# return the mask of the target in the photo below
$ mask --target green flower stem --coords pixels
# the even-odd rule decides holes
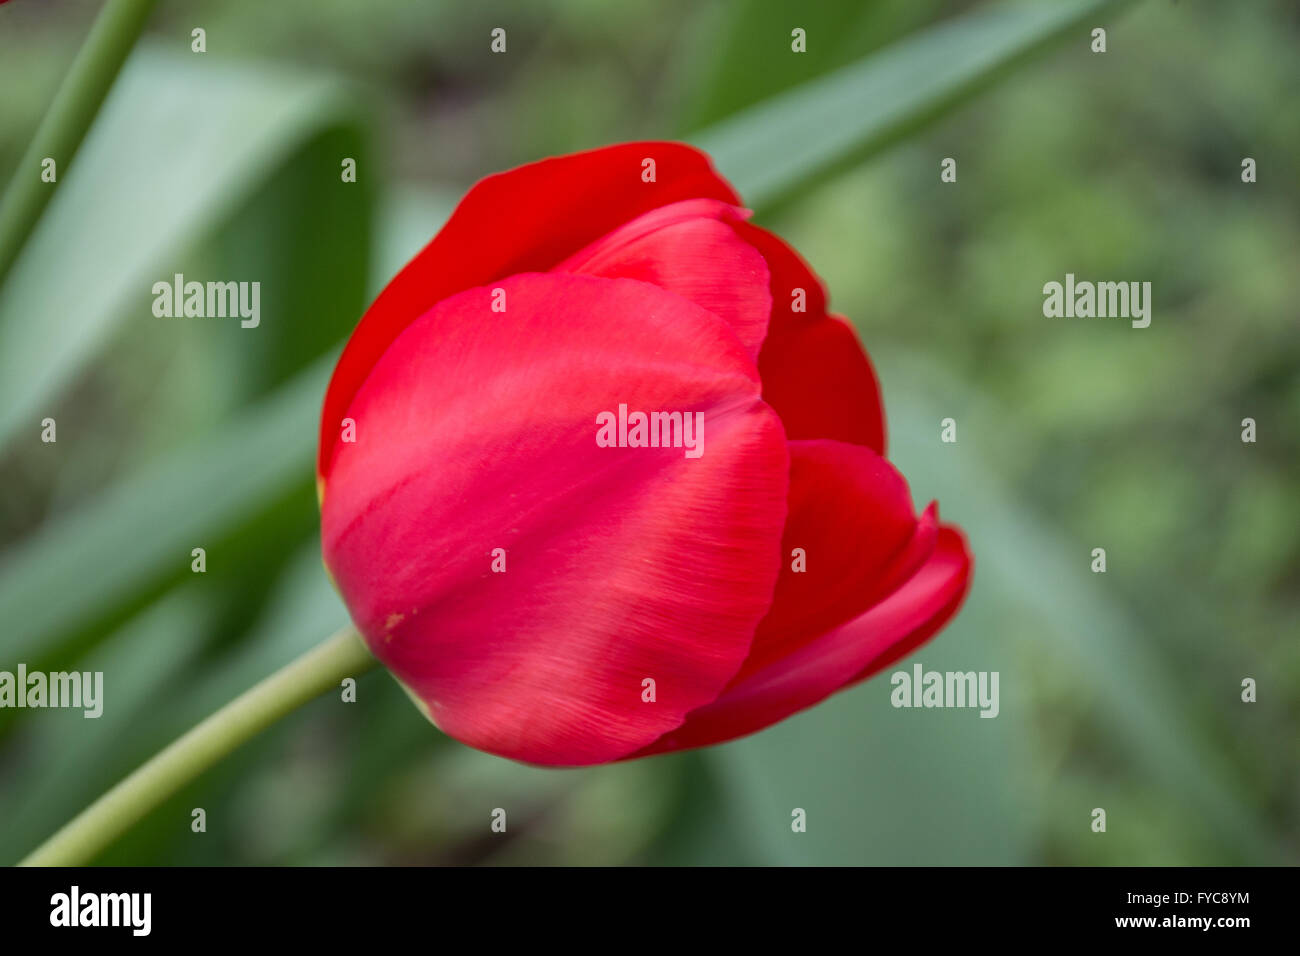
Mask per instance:
[[[63,176],[155,5],[157,0],[107,0],[55,97],[17,169],[0,206],[0,285],[4,280],[53,193],[56,184],[41,181],[41,160],[53,157],[58,175]]]
[[[339,685],[343,678],[357,676],[377,664],[353,628],[343,629],[236,698],[189,731],[121,781],[19,863],[23,866],[82,866],[154,808],[238,746],[302,704]]]

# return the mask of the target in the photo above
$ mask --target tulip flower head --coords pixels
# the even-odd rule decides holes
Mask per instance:
[[[440,729],[473,747],[537,765],[584,765],[708,745],[757,731],[868,677],[916,648],[952,618],[968,590],[972,562],[962,532],[939,521],[934,503],[917,515],[905,480],[885,457],[885,420],[875,373],[851,326],[829,312],[823,283],[785,242],[751,223],[740,199],[701,152],[680,143],[630,143],[546,160],[490,177],[473,186],[439,234],[397,275],[365,314],[338,362],[323,405],[318,465],[324,561],[368,645]]]

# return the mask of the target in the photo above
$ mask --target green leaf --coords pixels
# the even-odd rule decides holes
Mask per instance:
[[[319,643],[321,633],[331,633],[346,623],[347,613],[324,572],[315,543],[299,547],[271,583],[274,597],[235,647],[201,649],[194,639],[203,621],[211,619],[221,597],[202,577],[175,589],[119,629],[87,658],[80,669],[104,671],[104,713],[99,719],[83,720],[80,712],[50,712],[37,721],[28,721],[15,736],[21,752],[30,754],[23,770],[33,784],[20,795],[0,795],[0,813],[15,824],[0,835],[0,860],[16,860],[152,754],[267,675]],[[188,831],[164,822],[145,826],[129,842],[130,863],[149,862],[160,834],[184,840]],[[398,691],[405,707],[410,702]]]
[[[197,655],[195,642],[184,639],[211,608],[200,587],[178,588],[107,638],[86,660],[83,671],[104,673],[102,713],[98,718],[86,718],[81,710],[48,710],[25,722],[8,742],[9,772],[22,775],[23,786],[0,789],[0,815],[7,823],[0,831],[0,862],[14,863],[152,752],[139,753],[140,736],[157,749],[152,734],[160,727],[156,703],[182,684],[186,669]]]
[[[57,176],[48,182],[36,176],[36,170],[47,158],[66,166],[71,162],[121,68],[137,42],[157,0],[124,0],[103,7],[28,147],[0,203],[0,286],[58,184]]]
[[[77,511],[43,526],[34,537],[8,553],[0,568],[0,619],[21,624],[0,632],[0,660],[36,662],[56,658],[83,640],[89,643],[165,587],[191,574],[191,549],[207,548],[209,569],[219,562],[213,555],[228,547],[232,555],[259,548],[257,541],[240,541],[253,524],[268,541],[297,527],[301,534],[315,523],[313,464],[320,401],[334,360],[330,356],[233,421],[110,489]]]
[[[204,335],[203,323],[217,322],[240,337],[241,371],[265,386],[287,374],[286,355],[298,362],[335,344],[355,322],[368,279],[369,176],[347,185],[340,178],[341,155],[359,156],[361,141],[358,106],[337,83],[309,75],[193,57],[170,56],[144,49],[129,60],[73,165],[59,172],[65,179],[0,291],[0,447],[20,433],[37,437],[40,420],[123,319],[158,324],[158,335],[177,334],[176,326]],[[270,269],[278,269],[277,281],[266,283],[261,327],[239,330],[237,320],[159,319],[152,314],[152,284],[201,261],[185,255],[244,209],[253,220],[242,234],[245,256],[234,275],[191,275],[195,280],[261,280]]]
[[[284,537],[290,544],[315,525],[314,458],[320,406],[335,358],[330,355],[219,427],[138,472],[78,510],[48,524],[0,560],[0,619],[24,622],[22,627],[0,631],[0,660],[58,660],[89,647],[166,588],[190,575],[190,549],[201,546],[208,550],[209,568],[255,558],[273,541]],[[383,201],[384,241],[376,252],[378,274],[385,280],[438,230],[451,206],[444,194],[426,190],[402,190]]]
[[[1183,689],[1174,685],[1138,621],[1104,586],[1107,576],[1090,573],[1090,543],[1072,541],[1053,531],[1050,522],[1029,513],[1008,494],[987,462],[998,460],[1000,437],[1028,433],[1017,425],[1015,415],[976,395],[916,356],[883,352],[879,361],[894,440],[889,456],[910,479],[916,501],[940,500],[945,517],[964,526],[972,542],[977,564],[973,596],[985,591],[997,607],[1007,651],[1023,659],[1011,636],[1020,629],[1036,651],[1058,668],[1058,676],[1071,690],[1071,700],[1057,702],[1054,707],[1094,707],[1106,737],[1094,746],[1128,753],[1136,780],[1160,793],[1162,803],[1190,814],[1190,819],[1213,819],[1224,863],[1280,859],[1282,840],[1269,829],[1236,782],[1240,778],[1224,755],[1188,729],[1195,717],[1185,709]],[[937,440],[941,419],[954,413],[960,408],[960,442],[946,445]],[[1030,694],[1030,687],[1003,683],[1003,702]],[[1094,804],[1068,810],[1084,820]]]
[[[1132,0],[1059,2],[986,7],[943,22],[824,77],[816,79],[748,109],[691,138],[694,143],[709,152],[751,206],[766,206],[789,198],[792,194],[885,148],[991,85],[1032,55],[1074,33],[1080,45],[1089,39],[1084,27]]]
[[[788,0],[739,0],[706,10],[687,41],[694,44],[692,62],[684,69],[686,128],[700,129],[777,95],[791,87],[852,63],[933,20],[942,7],[942,0],[909,0],[905,3],[865,3],[860,0],[821,0],[793,9]],[[807,53],[792,52],[792,30],[797,27],[805,31]]]

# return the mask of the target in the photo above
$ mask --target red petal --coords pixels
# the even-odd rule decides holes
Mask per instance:
[[[804,259],[786,242],[771,232],[747,222],[738,222],[733,227],[740,237],[759,251],[767,262],[771,278],[770,287],[773,303],[771,330],[774,334],[783,334],[795,328],[816,322],[827,314],[828,302],[825,286]],[[795,312],[795,290],[804,290],[803,311]]]
[[[752,651],[732,683],[739,683],[822,634],[857,617],[911,577],[932,553],[938,526],[933,507],[917,522],[906,481],[889,462],[863,446],[825,440],[790,442],[791,470],[788,516],[782,542],[782,567],[771,608],[757,629]],[[795,572],[792,552],[802,548],[805,570]]]
[[[777,410],[791,439],[827,438],[864,445],[884,455],[886,430],[881,395],[875,373],[851,326],[829,315],[826,288],[801,255],[776,235],[749,223],[739,222],[733,226],[739,236],[759,250],[768,264],[773,307],[768,334],[759,357],[765,400]],[[802,311],[795,311],[797,289],[803,291]]]
[[[885,451],[885,423],[879,386],[873,369],[852,328],[837,316],[828,316],[802,326],[787,327],[784,332],[771,331],[763,346],[758,362],[764,388],[764,399],[779,413],[789,439],[828,438],[868,447],[883,455]]]
[[[369,645],[446,732],[480,749],[539,764],[587,764],[623,757],[679,725],[688,712],[716,697],[747,655],[755,627],[770,603],[785,512],[789,463],[780,421],[761,399],[752,362],[723,321],[693,304],[645,283],[554,274],[502,279],[507,311],[492,313],[490,287],[468,290],[438,304],[405,330],[377,364],[345,412],[356,421],[356,444],[340,444],[321,510],[325,560]],[[686,458],[682,448],[598,448],[596,416],[624,402],[630,410],[703,412],[705,441],[701,458]],[[507,572],[490,572],[494,548],[506,549]],[[641,700],[646,677],[657,681],[655,703]]]
[[[642,215],[565,260],[551,271],[647,281],[683,297],[722,317],[738,335],[752,358],[756,359],[767,329],[772,305],[767,264],[758,250],[738,236],[730,224],[748,213],[721,201],[699,199],[677,202]]]
[[[328,477],[343,413],[376,362],[403,329],[439,301],[462,290],[522,272],[547,270],[572,253],[646,211],[687,198],[713,198],[737,205],[740,199],[713,168],[707,156],[688,145],[666,142],[643,142],[617,145],[533,163],[483,179],[469,191],[438,235],[392,280],[364,316],[341,355],[324,402],[317,469],[319,477]],[[656,160],[656,182],[642,182],[642,159]]]
[[[907,583],[849,624],[825,634],[793,654],[728,689],[718,700],[691,713],[685,724],[635,755],[639,756],[713,744],[754,732],[815,704],[836,691],[879,671],[913,650],[939,630],[959,608],[969,588],[972,561],[963,535],[955,526],[941,526],[933,555]]]

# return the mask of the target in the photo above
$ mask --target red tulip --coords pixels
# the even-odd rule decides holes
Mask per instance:
[[[392,281],[367,312],[341,356],[324,403],[318,465],[324,561],[370,648],[442,731],[476,748],[534,764],[583,765],[711,744],[759,730],[873,674],[924,642],[955,613],[968,588],[972,563],[960,530],[939,523],[934,503],[917,518],[905,480],[884,458],[885,428],[875,374],[850,325],[829,314],[822,282],[784,241],[748,223],[739,198],[700,152],[683,144],[629,143],[539,162],[487,178],[470,190],[439,234]],[[683,430],[699,422],[699,448],[659,417],[660,447],[636,447],[647,435],[635,412],[680,413]]]

